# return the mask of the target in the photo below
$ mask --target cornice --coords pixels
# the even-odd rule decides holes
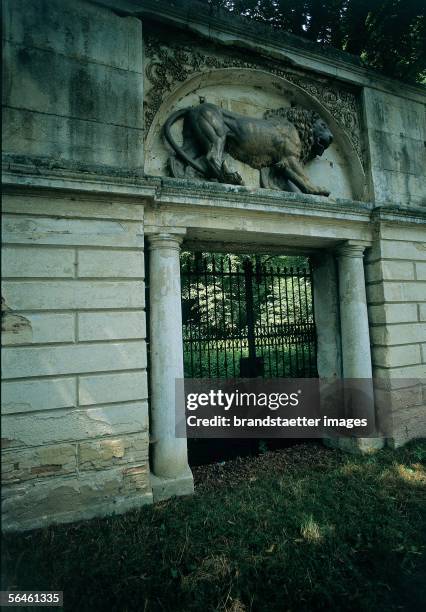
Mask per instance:
[[[217,183],[192,181],[183,179],[172,179],[164,176],[161,180],[161,186],[157,189],[155,198],[156,204],[169,205],[188,205],[204,207],[215,209],[237,208],[241,210],[256,212],[270,212],[321,218],[334,218],[338,220],[347,221],[369,222],[373,207],[372,203],[361,202],[339,198],[326,198],[318,196],[262,189],[257,189]]]
[[[348,199],[316,196],[311,195],[229,185],[219,183],[195,181],[165,177],[145,176],[135,170],[54,160],[19,156],[3,155],[3,191],[26,191],[83,192],[87,195],[99,195],[129,198],[158,207],[184,207],[188,206],[214,210],[238,210],[242,211],[281,214],[303,217],[334,219],[338,222],[356,222],[360,223],[381,222],[391,222],[424,224],[426,220],[426,209],[387,204],[374,205],[370,202],[362,202]]]
[[[147,198],[152,198],[160,181],[147,181],[140,171],[110,166],[81,163],[64,160],[53,160],[47,157],[35,156],[23,156],[2,154],[2,178],[3,190],[10,189],[23,189],[86,192],[94,194],[110,194],[128,197]]]
[[[385,204],[380,204],[375,207],[372,213],[372,221],[381,222],[390,222],[407,223],[426,224],[426,208],[420,207],[403,207],[399,205]]]

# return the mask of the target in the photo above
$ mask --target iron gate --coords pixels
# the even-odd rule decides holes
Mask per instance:
[[[190,378],[279,377],[317,377],[316,358],[316,337],[313,310],[312,287],[312,276],[308,265],[296,268],[282,266],[283,257],[223,255],[183,252],[181,258],[182,308],[185,376]]]

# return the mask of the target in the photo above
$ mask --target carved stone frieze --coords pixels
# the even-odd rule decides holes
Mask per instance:
[[[230,68],[244,68],[266,70],[295,84],[319,101],[331,113],[350,139],[362,163],[363,159],[360,131],[359,108],[356,94],[340,84],[328,82],[322,79],[289,68],[282,63],[268,58],[249,58],[240,56],[237,52],[226,49],[226,56],[215,49],[210,51],[207,44],[205,50],[201,51],[181,41],[171,42],[153,34],[145,36],[145,50],[146,62],[145,73],[149,86],[145,99],[145,129],[147,133],[157,112],[165,98],[177,85],[198,74],[215,69]]]

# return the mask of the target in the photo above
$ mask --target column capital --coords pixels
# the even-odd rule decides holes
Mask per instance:
[[[160,231],[157,233],[148,234],[147,237],[149,245],[149,250],[162,249],[175,249],[179,250],[181,244],[184,238],[184,232],[175,233],[171,231],[168,231],[165,227],[164,231]]]
[[[364,253],[366,246],[365,244],[347,242],[337,247],[336,252],[337,257],[363,258]]]

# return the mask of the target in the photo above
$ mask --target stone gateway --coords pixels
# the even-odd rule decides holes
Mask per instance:
[[[2,320],[2,499],[3,529],[21,530],[117,513],[194,490],[186,439],[175,437],[176,380],[184,377],[182,301],[181,263],[185,254],[211,253],[258,257],[289,255],[307,258],[311,264],[302,278],[294,271],[287,277],[308,287],[306,302],[300,297],[299,335],[311,333],[312,371],[322,379],[365,379],[370,382],[369,415],[393,419],[390,436],[337,438],[333,444],[352,452],[371,452],[387,446],[393,448],[425,434],[426,324],[426,162],[425,87],[396,82],[367,69],[355,58],[250,21],[212,11],[207,2],[148,0],[4,0],[3,5],[4,66]],[[251,277],[246,303],[253,304],[253,286],[267,294],[264,275],[248,268],[237,278]],[[283,323],[274,327],[274,339],[291,339],[295,328],[285,311]],[[255,329],[255,310],[251,308],[235,334]],[[242,355],[241,364],[254,363],[263,371],[259,355]],[[184,318],[194,313],[190,295],[185,296]],[[274,312],[272,291],[264,312]],[[197,310],[204,317],[208,296]]]

